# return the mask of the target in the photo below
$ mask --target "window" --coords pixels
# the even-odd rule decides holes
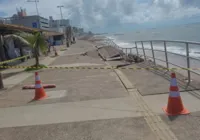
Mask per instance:
[[[47,22],[42,22],[41,20],[41,23],[49,25],[48,24]]]
[[[42,28],[48,28],[50,27],[45,26],[42,26]]]

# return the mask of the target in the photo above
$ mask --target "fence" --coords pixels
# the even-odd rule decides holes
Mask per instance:
[[[200,59],[195,57],[190,56],[191,48],[200,47],[200,42],[179,41],[171,40],[158,40],[138,41],[133,41],[134,47],[130,48],[123,48],[114,43],[112,40],[108,39],[106,43],[115,47],[122,50],[126,55],[131,54],[135,54],[138,56],[143,57],[145,61],[146,60],[148,59],[152,60],[155,65],[161,65],[167,68],[168,71],[171,68],[180,68],[186,72],[184,75],[187,76],[187,81],[189,85],[191,80],[191,75],[194,75],[193,79],[197,80],[196,76],[200,76]],[[180,53],[176,53],[172,51],[168,51],[169,47],[171,49],[177,47],[178,45],[180,49]],[[200,81],[200,78],[198,78],[198,81]],[[193,69],[197,68],[196,69],[196,70]]]

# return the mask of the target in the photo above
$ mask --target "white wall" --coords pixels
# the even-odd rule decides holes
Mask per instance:
[[[12,24],[22,25],[26,27],[30,27],[33,28],[33,23],[37,23],[37,28],[46,29],[44,30],[49,30],[49,23],[48,19],[40,17],[40,18],[37,16],[27,16],[25,17],[14,19],[11,20]],[[39,22],[38,24],[38,20],[39,18]]]

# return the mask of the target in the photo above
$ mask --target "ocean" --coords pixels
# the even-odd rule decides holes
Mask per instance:
[[[125,33],[122,35],[111,35],[107,36],[112,39],[113,39],[114,42],[121,47],[128,48],[135,46],[134,44],[133,46],[133,41],[153,40],[182,40],[187,41],[200,42],[200,23],[198,24],[191,24],[179,26],[171,27],[160,29],[150,29],[134,31],[133,32]],[[168,44],[167,48],[169,52],[172,52],[185,55],[185,46],[178,44],[173,44],[169,45]],[[195,45],[191,45],[190,48],[190,56],[200,58],[200,44],[199,46]],[[153,46],[156,49],[163,49],[163,45],[159,45],[157,44]],[[146,46],[148,49],[149,47],[148,45],[148,47]]]
[[[123,48],[130,48],[135,47],[134,41],[156,40],[178,40],[183,41],[200,42],[200,23],[192,24],[177,26],[165,28],[140,30],[127,33],[125,33],[117,35],[108,35],[107,37],[111,39],[119,46]],[[168,58],[169,62],[178,65],[182,67],[187,68],[187,62],[186,64],[187,59],[186,54],[186,45],[181,43],[167,43],[167,51],[172,53],[168,53]],[[189,54],[191,58],[190,59],[190,67],[193,68],[200,68],[200,45],[189,45]],[[161,65],[166,66],[165,59],[166,61],[165,56],[164,52],[163,52],[155,51],[155,57],[159,59],[164,60],[162,61],[156,60],[156,63]],[[153,46],[155,50],[162,50],[164,51],[164,43],[162,42],[159,43],[153,42]],[[151,47],[149,41],[148,43],[144,43],[144,48],[146,49],[150,49]],[[145,52],[147,56],[151,59],[152,55],[151,51],[146,50]],[[139,48],[143,48],[140,42],[137,44]],[[143,55],[143,51],[140,49],[139,52],[140,55]],[[187,76],[187,72],[185,70],[184,75]],[[175,67],[177,66],[171,65],[170,64],[170,69],[171,67]],[[136,54],[136,50],[133,50],[133,52],[131,52]],[[200,73],[199,69],[198,71],[194,71],[196,72],[200,74]],[[176,54],[182,54],[180,55],[174,55]]]

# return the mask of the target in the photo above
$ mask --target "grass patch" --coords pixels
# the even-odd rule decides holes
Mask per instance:
[[[66,51],[68,49],[63,48],[61,49],[59,50],[61,51]]]
[[[59,55],[55,56],[49,56],[52,58],[58,57]]]
[[[32,71],[39,70],[45,68],[47,68],[47,66],[41,64],[37,67],[34,65],[26,68],[25,71]]]

